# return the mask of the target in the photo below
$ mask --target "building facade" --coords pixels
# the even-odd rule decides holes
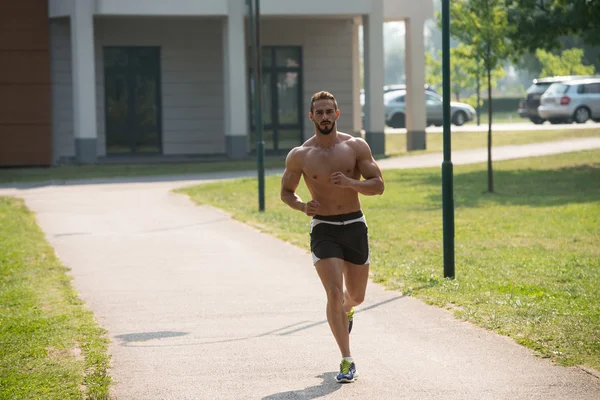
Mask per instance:
[[[189,158],[218,156],[239,159],[252,154],[255,144],[250,94],[252,85],[246,0],[173,0],[169,2],[140,0],[5,0],[1,3],[0,54],[5,61],[0,68],[0,129],[0,165],[50,165],[63,162],[93,163],[104,160],[162,157]],[[357,135],[363,127],[374,154],[384,150],[383,86],[384,82],[383,22],[404,19],[407,33],[406,64],[408,92],[407,129],[414,146],[424,145],[425,130],[424,95],[422,90],[424,83],[424,21],[432,16],[432,6],[404,0],[261,0],[262,90],[265,149],[268,154],[284,154],[311,136],[314,130],[307,116],[310,96],[321,89],[336,95],[342,113],[338,130]],[[360,100],[359,29],[362,24],[364,39],[365,127],[362,126]]]

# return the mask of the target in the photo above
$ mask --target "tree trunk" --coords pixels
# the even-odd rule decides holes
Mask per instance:
[[[480,78],[479,65],[479,61],[477,61],[478,68],[476,80],[477,88],[476,90],[477,98],[476,114],[477,120],[477,126],[480,126],[480,113],[481,115],[480,106],[481,102],[480,85]]]
[[[488,128],[488,192],[493,193],[494,191],[493,180],[492,157],[491,148],[492,150],[492,96],[491,73],[491,69],[488,65],[487,69],[488,79],[488,113],[489,117]]]

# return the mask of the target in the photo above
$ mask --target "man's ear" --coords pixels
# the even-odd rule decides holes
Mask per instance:
[[[341,111],[340,113],[340,109],[337,109],[336,112],[336,117],[339,118]]]

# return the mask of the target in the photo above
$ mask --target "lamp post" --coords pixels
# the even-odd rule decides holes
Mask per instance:
[[[451,111],[450,104],[451,100],[450,81],[450,0],[442,0],[442,65],[443,87],[443,149],[444,159],[442,165],[442,192],[443,214],[443,236],[444,258],[444,278],[455,278],[455,246],[454,239],[455,235],[454,216],[453,185],[453,167],[451,159]]]
[[[265,180],[263,127],[262,108],[262,77],[260,31],[260,0],[247,0],[249,8],[249,27],[250,33],[252,66],[253,72],[253,84],[252,91],[253,95],[254,119],[256,134],[257,171],[258,177],[258,193],[259,211],[264,212],[265,208]]]

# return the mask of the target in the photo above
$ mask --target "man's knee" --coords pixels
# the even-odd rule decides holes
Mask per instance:
[[[342,307],[344,298],[342,289],[336,286],[326,287],[327,298],[328,302],[329,305],[337,308],[338,307]]]
[[[364,300],[365,298],[365,294],[364,292],[360,293],[354,293],[348,292],[348,296],[352,302],[356,305],[357,305],[361,304]]]

